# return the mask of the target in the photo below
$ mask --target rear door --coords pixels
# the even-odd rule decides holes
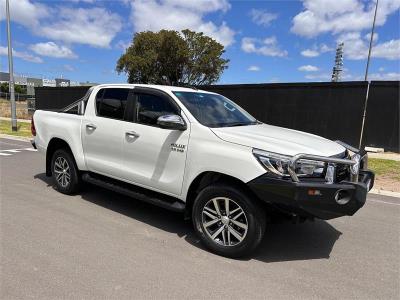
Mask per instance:
[[[126,114],[128,103],[128,98],[131,97],[132,89],[124,88],[104,88],[97,91],[95,102],[94,112],[85,116],[82,125],[82,137],[86,163],[88,170],[94,172],[117,178],[121,176],[120,171],[122,160],[122,153],[124,137],[124,128],[125,124],[128,120]]]
[[[123,141],[123,165],[122,170],[125,179],[139,185],[175,195],[179,195],[181,191],[190,132],[190,125],[187,119],[183,116],[179,107],[171,97],[157,90],[145,88],[135,88],[134,93],[135,105],[132,113],[134,122],[125,124],[125,137]],[[174,114],[181,115],[189,127],[184,131],[166,129],[160,128],[157,124],[157,118],[162,115],[167,115]]]

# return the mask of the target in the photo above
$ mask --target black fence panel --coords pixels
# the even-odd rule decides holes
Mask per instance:
[[[364,138],[367,146],[382,147],[387,151],[400,152],[399,138],[400,132],[399,133],[400,123],[399,119],[400,101],[400,82],[395,82],[373,81],[370,85],[369,99],[368,99]]]
[[[58,110],[67,106],[68,105],[84,96],[90,87],[88,86],[81,86],[77,87],[35,87],[35,109],[48,110]]]
[[[362,110],[364,106],[365,95],[367,88],[367,82],[342,82],[340,83],[311,83],[265,84],[223,85],[208,86],[202,89],[219,93],[233,100],[259,120],[269,124],[312,133],[334,140],[339,139],[351,145],[358,146],[362,119]]]

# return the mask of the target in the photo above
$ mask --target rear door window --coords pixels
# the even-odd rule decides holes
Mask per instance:
[[[130,89],[122,88],[107,88],[99,91],[96,97],[96,106],[97,116],[114,119],[120,120],[124,120],[125,110],[127,105],[128,97]]]

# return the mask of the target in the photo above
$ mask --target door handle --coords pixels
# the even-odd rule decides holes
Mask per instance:
[[[138,138],[140,135],[134,131],[129,131],[125,133],[126,136],[132,138]]]
[[[86,128],[93,131],[94,130],[97,128],[96,125],[92,124],[88,124],[87,123]]]

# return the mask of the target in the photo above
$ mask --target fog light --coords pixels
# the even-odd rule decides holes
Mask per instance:
[[[350,199],[350,195],[349,195],[348,191],[344,190],[340,190],[336,192],[335,197],[334,197],[336,202],[341,205],[344,205],[348,203]]]

